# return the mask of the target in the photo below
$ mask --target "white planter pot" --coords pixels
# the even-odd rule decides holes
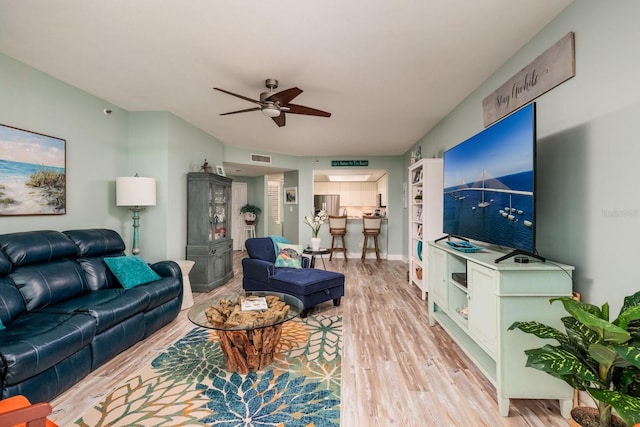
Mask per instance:
[[[319,238],[311,238],[311,248],[313,251],[317,251],[320,249],[321,239]]]

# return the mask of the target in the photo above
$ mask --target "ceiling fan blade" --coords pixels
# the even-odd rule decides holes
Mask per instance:
[[[281,91],[270,96],[265,101],[279,102],[280,105],[285,106],[292,100],[304,91],[300,89],[296,87]]]
[[[241,110],[224,113],[219,114],[222,115],[227,115],[241,113],[261,110],[261,107],[256,107],[252,108],[246,109]]]
[[[223,89],[218,88],[214,87],[213,89],[217,90],[230,95],[233,96],[240,98],[247,101],[255,103],[260,105],[261,103],[260,101],[249,98],[242,95],[236,94]]]
[[[288,104],[287,107],[289,108],[288,113],[317,116],[326,117],[331,117],[331,113],[316,109],[300,105],[292,104]]]
[[[286,122],[285,113],[283,112],[282,111],[280,115],[276,117],[272,117],[272,120],[280,127],[281,127],[285,126]]]

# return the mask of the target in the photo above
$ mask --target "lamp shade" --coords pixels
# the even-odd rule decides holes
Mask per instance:
[[[156,181],[154,178],[134,176],[136,177],[116,177],[116,202],[117,206],[156,206]]]

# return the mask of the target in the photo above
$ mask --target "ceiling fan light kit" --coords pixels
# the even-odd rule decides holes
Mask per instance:
[[[292,100],[304,91],[296,87],[278,92],[273,92],[278,86],[278,81],[274,79],[265,79],[265,86],[270,90],[260,94],[260,100],[251,99],[242,95],[236,94],[220,88],[213,88],[222,92],[259,105],[259,107],[257,107],[219,114],[222,115],[227,115],[255,111],[260,111],[266,116],[271,117],[276,124],[280,127],[285,126],[286,122],[285,113],[323,117],[330,117],[331,113],[295,104],[289,104]]]
[[[266,106],[262,107],[261,111],[265,116],[272,117],[277,117],[280,115],[281,111],[276,106],[272,105],[268,106]]]

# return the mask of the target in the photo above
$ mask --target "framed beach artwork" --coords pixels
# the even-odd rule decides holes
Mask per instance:
[[[4,216],[25,215],[59,215],[66,214],[66,140],[4,125],[0,125],[0,215]]]
[[[288,188],[284,188],[284,204],[297,204],[298,200],[297,187],[286,187]]]

